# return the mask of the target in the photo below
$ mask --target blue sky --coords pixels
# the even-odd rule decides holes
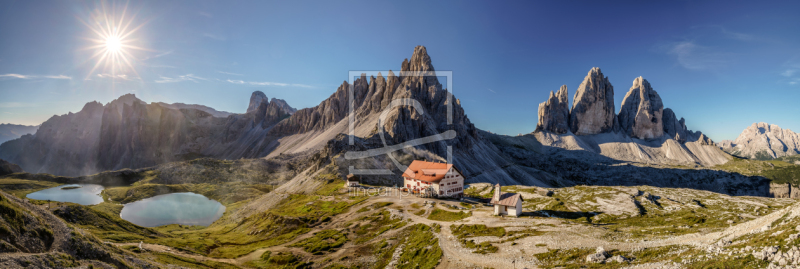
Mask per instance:
[[[98,36],[85,23],[104,20],[96,14],[121,15],[126,2],[96,2],[58,1],[0,1],[0,123],[39,124],[53,115],[79,111],[86,102],[95,100],[105,103],[129,92],[146,101],[197,103],[232,112],[245,112],[251,91],[259,90],[299,108],[315,106],[330,95],[352,70],[398,70],[403,59],[410,57],[415,45],[426,46],[436,69],[453,71],[453,90],[472,122],[482,129],[505,134],[529,133],[535,129],[538,105],[563,84],[568,86],[570,98],[588,71],[597,65],[614,85],[617,109],[635,77],[644,76],[661,96],[665,105],[686,119],[690,129],[701,130],[715,140],[732,139],[753,122],[764,121],[800,132],[800,18],[798,1],[760,3],[750,2],[671,1],[658,3],[587,1],[510,1],[506,2],[448,1],[419,2],[299,1],[272,2],[262,1],[158,1],[130,2],[124,20],[139,28],[124,40],[142,49],[128,49],[130,65],[113,72],[103,66],[91,71],[98,58],[90,59],[97,49],[87,49]]]

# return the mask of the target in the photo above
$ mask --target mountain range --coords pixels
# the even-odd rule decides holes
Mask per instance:
[[[157,164],[202,156],[212,156],[216,158],[252,158],[265,155],[274,144],[262,138],[273,125],[293,113],[294,109],[286,109],[284,101],[275,99],[271,102],[265,97],[255,104],[256,108],[243,114],[231,114],[196,105],[153,103],[147,104],[129,93],[105,105],[95,102],[87,103],[80,112],[53,117],[44,122],[35,134],[29,134],[0,145],[0,157],[17,164],[27,171],[73,176],[92,174],[101,171],[152,166]],[[265,95],[256,91],[253,95]]]
[[[296,110],[280,99],[269,100],[263,92],[253,92],[245,114],[220,112],[204,106],[179,104],[145,103],[129,93],[107,104],[89,102],[80,112],[53,117],[42,124],[37,133],[0,144],[0,158],[21,166],[25,171],[70,176],[79,176],[110,170],[148,167],[163,163],[201,157],[228,159],[298,156],[321,165],[331,161],[338,166],[359,169],[389,169],[396,172],[415,159],[453,162],[470,181],[543,186],[570,186],[580,184],[613,185],[644,185],[706,189],[732,194],[766,195],[764,180],[713,170],[658,169],[677,165],[701,167],[726,163],[731,158],[702,133],[686,130],[684,118],[679,120],[671,110],[664,107],[658,94],[645,79],[636,77],[617,114],[613,100],[613,86],[599,68],[592,68],[574,95],[572,108],[568,108],[566,85],[540,105],[536,131],[526,135],[508,136],[494,134],[480,130],[471,123],[460,103],[433,75],[435,70],[424,46],[417,46],[410,58],[403,61],[398,72],[389,71],[369,77],[362,75],[351,83],[344,81],[332,95],[314,107]],[[381,184],[396,184],[396,178],[386,175],[374,175],[371,180]],[[391,155],[381,154],[386,147],[395,150]],[[360,158],[358,154],[365,153],[372,158]],[[424,140],[431,143],[407,144]],[[353,112],[351,125],[350,104]]]
[[[0,124],[0,144],[1,144],[9,140],[17,139],[23,135],[27,134],[31,134],[35,133],[39,126],[32,126],[12,124]]]
[[[766,160],[793,155],[800,154],[800,133],[796,133],[788,129],[783,129],[777,125],[773,125],[762,122],[753,124],[745,129],[734,141],[728,140],[724,140],[717,144],[722,149],[734,155],[753,159]]]

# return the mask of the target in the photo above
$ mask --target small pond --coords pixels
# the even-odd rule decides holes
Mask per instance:
[[[62,202],[70,202],[85,205],[94,205],[103,202],[103,198],[99,195],[104,188],[102,185],[91,184],[69,184],[43,190],[28,194],[26,197],[31,199],[40,200],[48,200]]]
[[[152,227],[171,224],[194,225],[207,226],[220,218],[225,211],[226,207],[216,201],[199,194],[187,192],[188,193],[175,193],[160,195],[134,202],[125,204],[120,214],[121,218],[143,227]]]

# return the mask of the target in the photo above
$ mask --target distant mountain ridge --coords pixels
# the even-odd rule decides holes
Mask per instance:
[[[735,141],[725,140],[717,144],[720,148],[733,154],[742,157],[765,160],[800,154],[800,133],[796,133],[789,129],[783,129],[777,125],[759,122],[753,124],[742,131]]]
[[[0,124],[0,144],[10,140],[16,139],[26,134],[31,134],[35,133],[39,126],[32,126],[12,124],[7,124],[3,123],[5,124]]]
[[[194,105],[154,103],[148,104],[138,99],[132,94],[126,94],[105,105],[95,102],[88,102],[81,111],[53,117],[44,122],[34,135],[28,134],[0,145],[0,158],[19,165],[25,170],[34,173],[41,172],[69,176],[86,175],[108,170],[145,167],[168,162],[203,156],[219,158],[253,158],[266,155],[275,146],[274,139],[264,139],[269,129],[278,122],[288,117],[285,102],[262,102],[256,104],[256,110],[243,114],[233,114],[223,117],[224,113],[204,106]]]
[[[177,109],[195,109],[203,111],[210,114],[215,117],[224,118],[234,114],[236,114],[224,111],[218,111],[210,107],[202,105],[197,104],[193,104],[175,103],[169,104],[161,102],[157,102],[155,103],[168,108]]]

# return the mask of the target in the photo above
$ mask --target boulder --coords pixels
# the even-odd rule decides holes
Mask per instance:
[[[619,263],[625,263],[630,261],[630,259],[620,255],[616,255],[612,257],[607,259],[605,262],[606,263],[616,262]]]
[[[580,85],[575,94],[573,100],[573,105],[570,114],[569,126],[571,131],[577,135],[585,135],[602,133],[614,131],[617,126],[617,120],[615,112],[613,87],[607,77],[603,76],[601,69],[596,67],[591,69]]]
[[[635,78],[631,88],[624,98],[618,117],[619,127],[627,134],[632,137],[649,140],[661,137],[664,133],[664,127],[662,122],[663,106],[662,100],[656,91],[652,89],[649,82],[641,77]]]
[[[558,134],[565,134],[569,129],[569,118],[568,95],[567,85],[562,85],[559,91],[554,94],[551,90],[549,99],[545,102],[539,104],[538,111],[538,121],[536,131],[546,131]]]
[[[609,256],[607,252],[605,251],[603,247],[599,247],[596,249],[596,253],[588,255],[586,258],[586,262],[593,263],[604,263],[608,257]]]

